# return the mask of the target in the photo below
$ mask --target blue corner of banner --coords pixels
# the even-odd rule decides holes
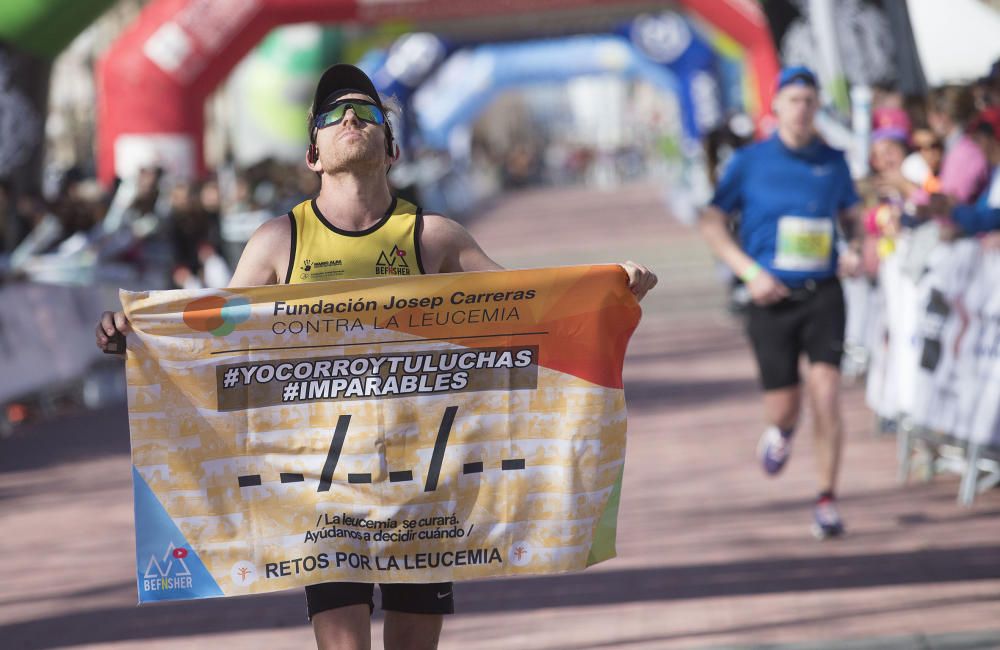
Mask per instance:
[[[223,592],[137,469],[133,465],[134,505],[135,513],[137,580],[139,603],[180,599],[190,599],[223,596]]]

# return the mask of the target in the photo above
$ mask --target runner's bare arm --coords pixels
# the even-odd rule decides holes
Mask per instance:
[[[738,276],[755,262],[742,251],[731,235],[727,226],[728,219],[726,215],[716,207],[710,205],[704,207],[700,215],[698,224],[700,232],[714,255],[726,264]]]
[[[424,216],[424,224],[420,240],[425,270],[429,273],[441,273],[471,271],[503,270],[501,266],[488,257],[471,235],[459,224],[440,215],[431,214]],[[644,266],[628,261],[621,265],[627,274],[630,288],[638,300],[642,300],[645,295],[657,282],[657,276]]]
[[[861,204],[859,203],[842,211],[839,215],[839,222],[847,245],[840,255],[838,262],[838,272],[843,276],[853,277],[859,274],[862,270],[861,250],[862,244],[861,239],[862,227]]]
[[[287,214],[271,219],[260,226],[251,237],[245,247],[229,285],[231,287],[247,287],[283,283],[286,274],[291,245],[291,227]]]
[[[504,270],[501,266],[487,256],[467,230],[455,221],[436,214],[425,214],[423,220],[423,227],[420,237],[421,255],[426,273],[441,273]]]
[[[734,240],[729,231],[726,214],[714,206],[708,205],[703,208],[699,220],[699,230],[712,251],[721,260],[739,277],[750,277],[746,274],[757,265],[755,261],[744,252]],[[767,272],[762,270],[751,272],[752,276],[746,283],[753,299],[759,304],[770,304],[778,301],[788,295],[788,288]]]
[[[842,210],[838,216],[839,222],[844,236],[848,243],[852,243],[856,242],[860,245],[860,237],[862,233],[862,216],[861,212],[862,206],[860,202],[848,208]]]

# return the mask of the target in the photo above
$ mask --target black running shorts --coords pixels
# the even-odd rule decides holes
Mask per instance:
[[[843,292],[839,280],[832,278],[792,290],[791,296],[778,303],[767,306],[749,305],[747,331],[757,360],[761,383],[766,391],[799,385],[799,358],[804,351],[811,363],[823,362],[839,368],[843,352],[846,316]]]
[[[380,584],[383,610],[407,613],[441,615],[454,613],[453,583],[449,582],[424,584]],[[305,587],[308,617],[311,619],[314,615],[323,611],[359,604],[367,604],[372,612],[374,608],[373,592],[375,584],[367,583],[341,582],[329,582]]]

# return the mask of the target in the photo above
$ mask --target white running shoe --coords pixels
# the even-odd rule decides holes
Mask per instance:
[[[792,440],[783,436],[777,427],[771,426],[763,433],[758,444],[757,452],[765,472],[772,476],[777,475],[784,467],[790,456],[792,448]]]

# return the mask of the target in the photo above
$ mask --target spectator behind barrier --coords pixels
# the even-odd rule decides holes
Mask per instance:
[[[915,129],[911,137],[911,142],[914,150],[904,161],[901,171],[905,179],[928,194],[941,192],[940,173],[944,150],[943,142],[931,128],[922,127]]]
[[[961,203],[968,203],[976,198],[988,182],[989,168],[985,155],[964,130],[975,116],[975,105],[972,91],[969,87],[949,86],[932,91],[928,108],[928,121],[931,127],[943,141],[945,150],[941,173],[941,192]]]
[[[902,126],[884,126],[873,132],[870,165],[873,173],[858,184],[864,207],[863,222],[865,235],[862,242],[862,261],[865,274],[873,279],[877,274],[879,260],[894,252],[903,207],[913,186],[903,176],[901,170],[908,152],[907,145],[908,134]]]
[[[1000,107],[993,107],[984,111],[974,123],[970,132],[976,144],[982,148],[991,167],[991,182],[981,193],[974,205],[961,205],[953,207],[951,215],[963,234],[974,235],[1000,230]]]
[[[170,222],[175,266],[172,278],[178,288],[199,288],[207,285],[224,286],[228,281],[228,277],[217,277],[215,272],[211,281],[206,275],[206,270],[218,268],[216,258],[222,259],[218,252],[221,248],[218,186],[215,179],[207,180],[198,190],[189,183],[179,183],[172,189],[170,197]]]

